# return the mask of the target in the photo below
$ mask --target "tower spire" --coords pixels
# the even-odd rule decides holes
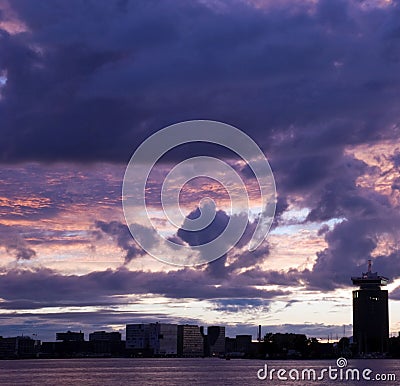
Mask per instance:
[[[362,275],[357,277],[355,276],[351,277],[351,279],[353,283],[353,285],[359,285],[361,289],[365,288],[369,288],[371,289],[373,288],[378,289],[382,286],[386,286],[388,282],[389,279],[386,277],[378,275],[377,272],[372,272],[372,261],[368,259],[368,268],[367,272],[362,272]]]

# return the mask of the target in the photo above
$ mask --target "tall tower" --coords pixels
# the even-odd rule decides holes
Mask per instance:
[[[388,347],[389,329],[388,306],[388,290],[381,290],[381,286],[387,286],[388,278],[381,276],[371,270],[371,260],[368,260],[368,269],[366,273],[362,273],[362,277],[351,277],[353,284],[361,287],[357,290],[353,291],[353,338],[358,348],[358,355],[369,353],[383,353],[387,351]]]

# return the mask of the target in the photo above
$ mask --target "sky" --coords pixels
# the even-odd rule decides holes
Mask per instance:
[[[390,333],[400,332],[400,121],[400,1],[381,0],[236,0],[94,1],[0,0],[0,336],[34,335],[42,340],[55,340],[55,331],[81,330],[87,333],[97,330],[124,331],[125,323],[158,322],[227,325],[227,336],[249,332],[255,339],[259,323],[265,332],[297,332],[320,338],[352,335],[351,277],[366,271],[368,258],[373,260],[373,271],[390,278]],[[240,242],[218,260],[195,268],[169,265],[149,256],[132,238],[122,211],[122,181],[131,155],[146,138],[165,127],[185,120],[217,120],[239,128],[257,143],[269,161],[276,183],[276,215],[267,239],[252,253],[245,247],[258,219],[250,219]],[[223,228],[237,213],[229,211],[229,195],[219,183],[207,177],[191,180],[181,190],[180,203],[187,222],[196,217],[203,197],[214,198],[217,212],[212,226],[194,235],[167,224],[159,201],[163,181],[174,165],[196,154],[219,158],[235,169],[247,188],[253,208],[259,204],[259,191],[249,167],[234,155],[216,146],[194,144],[175,149],[159,160],[151,174],[146,189],[146,203],[155,228],[179,244],[198,245]],[[139,212],[135,225],[142,224]]]

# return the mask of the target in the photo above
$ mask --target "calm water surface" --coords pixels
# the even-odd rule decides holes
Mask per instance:
[[[347,368],[357,368],[361,370],[369,367],[372,371],[371,378],[376,374],[395,374],[397,381],[349,381],[329,380],[327,375],[322,381],[278,380],[275,376],[272,381],[268,379],[260,381],[257,377],[257,371],[267,363],[269,369],[273,368],[277,370],[283,368],[287,370],[296,369],[300,371],[305,368],[314,368],[318,375],[322,369],[331,366],[336,367],[336,360],[312,361],[282,361],[244,360],[238,359],[229,361],[221,359],[208,358],[190,359],[130,359],[119,358],[115,359],[88,359],[0,361],[0,385],[55,385],[59,386],[70,385],[98,386],[113,385],[167,386],[172,385],[230,385],[237,386],[264,385],[288,385],[299,386],[322,385],[400,385],[400,360],[349,360]]]

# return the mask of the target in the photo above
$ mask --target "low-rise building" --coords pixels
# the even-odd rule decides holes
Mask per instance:
[[[80,332],[76,332],[66,331],[68,332],[56,333],[56,339],[57,341],[72,342],[77,342],[84,341],[84,333]]]
[[[116,342],[121,341],[121,333],[119,332],[112,332],[100,331],[96,331],[94,332],[89,334],[89,341],[112,341]]]
[[[31,338],[27,336],[20,336],[16,337],[0,338],[0,358],[5,359],[28,358],[35,358],[39,350],[40,345],[40,341]]]

